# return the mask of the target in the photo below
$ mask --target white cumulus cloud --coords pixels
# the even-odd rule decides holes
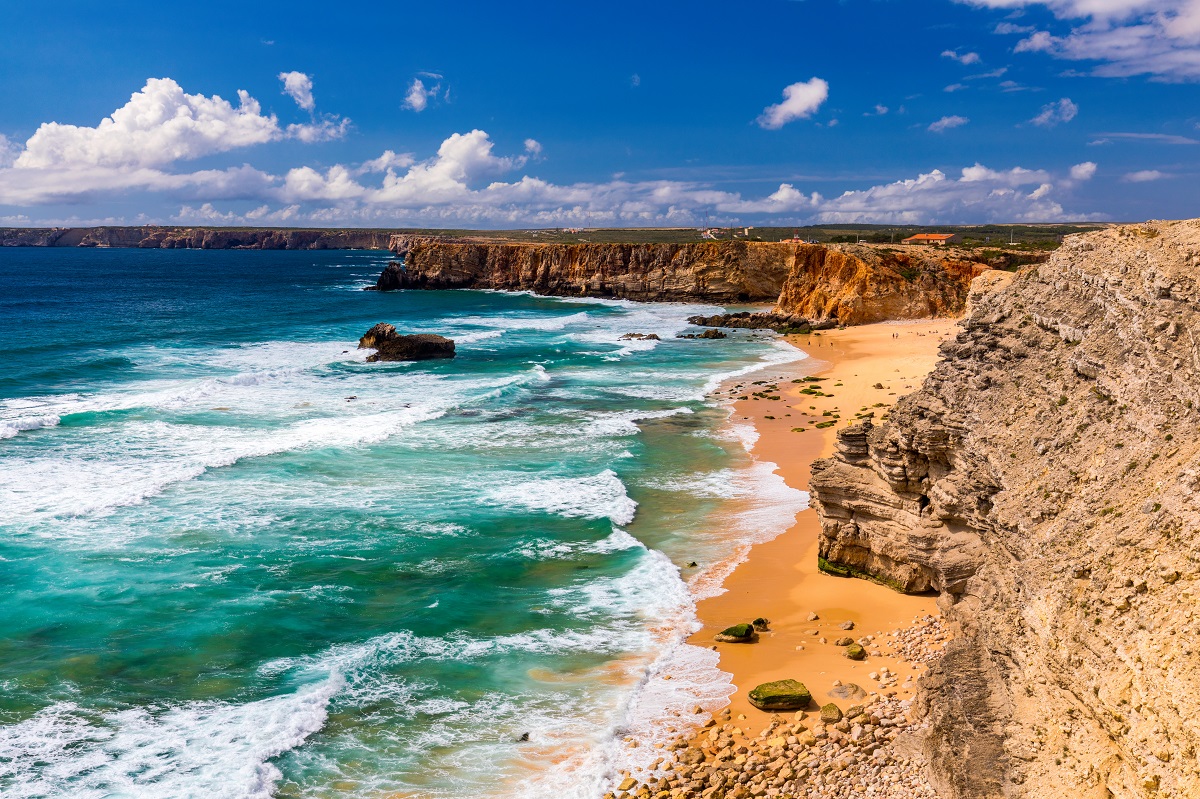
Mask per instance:
[[[427,108],[430,100],[436,97],[440,90],[440,82],[427,87],[421,77],[413,78],[401,107],[419,113]]]
[[[978,63],[982,60],[980,56],[977,52],[972,52],[960,53],[956,50],[946,50],[941,53],[942,57],[949,58],[958,62],[963,65],[970,65]]]
[[[1046,127],[1051,127],[1071,121],[1078,115],[1078,106],[1068,98],[1062,98],[1056,102],[1050,103],[1043,106],[1039,114],[1030,120],[1035,125]]]
[[[49,122],[41,125],[13,158],[10,144],[0,154],[0,204],[19,205],[76,201],[93,196],[141,189],[203,195],[208,199],[260,196],[276,179],[249,166],[208,169],[189,173],[168,171],[177,163],[292,137],[308,143],[344,136],[350,121],[331,117],[308,124],[280,127],[276,116],[263,114],[260,104],[245,91],[238,90],[238,106],[216,95],[187,94],[174,79],[151,79],[124,104],[94,127]]]
[[[944,116],[929,125],[928,130],[932,132],[939,133],[968,124],[970,120],[966,117],[954,115]]]
[[[793,83],[783,89],[784,100],[780,103],[766,107],[758,119],[758,124],[765,129],[778,129],[792,121],[809,117],[818,110],[828,97],[829,85],[825,80],[814,76],[809,81]]]
[[[296,71],[282,72],[277,76],[283,83],[283,92],[294,100],[301,109],[311,112],[315,110],[315,100],[313,94],[313,81],[307,74]]]
[[[238,90],[239,103],[237,107],[220,96],[188,95],[172,78],[151,79],[123,105],[93,128],[52,122],[42,124],[27,142],[15,165],[21,168],[42,168],[67,165],[83,165],[107,167],[147,167],[167,164],[272,141],[282,136],[276,117],[262,114],[260,104],[245,91]]]
[[[1098,168],[1096,162],[1086,161],[1071,167],[1069,173],[1071,179],[1078,181],[1086,181],[1091,179],[1095,174]]]
[[[1016,52],[1042,52],[1063,60],[1099,62],[1091,71],[1097,76],[1122,77],[1145,74],[1171,80],[1200,80],[1200,3],[1195,0],[957,0],[971,5],[996,9],[1019,9],[1032,6],[1047,7],[1066,28],[1061,33],[1002,23],[994,29],[1000,34],[1029,34],[1014,47]]]

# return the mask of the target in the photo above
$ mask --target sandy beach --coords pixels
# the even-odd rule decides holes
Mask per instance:
[[[699,616],[705,626],[689,640],[692,644],[718,647],[721,669],[732,674],[737,690],[730,698],[733,718],[748,717],[740,724],[746,733],[756,732],[771,716],[749,704],[746,694],[757,684],[791,677],[806,684],[818,704],[848,701],[829,694],[837,682],[858,684],[867,692],[889,693],[868,676],[885,668],[897,676],[892,690],[898,699],[910,697],[913,668],[881,646],[862,662],[850,661],[833,641],[844,636],[885,635],[911,625],[914,618],[937,615],[933,596],[906,596],[871,582],[825,575],[817,569],[818,516],[812,509],[799,513],[793,526],[773,540],[756,546],[724,582],[725,592],[699,603]],[[752,451],[756,459],[773,462],[790,487],[807,490],[812,460],[833,454],[837,431],[857,422],[859,414],[873,413],[878,422],[898,398],[917,388],[936,363],[938,346],[956,329],[955,321],[945,319],[863,326],[790,337],[792,343],[810,354],[810,359],[746,376],[722,386],[719,397],[734,398],[733,419],[750,421],[759,435]],[[765,616],[771,625],[754,644],[716,644],[712,638],[725,627]],[[852,634],[841,626],[853,621]],[[804,381],[804,377],[824,378],[818,382]]]

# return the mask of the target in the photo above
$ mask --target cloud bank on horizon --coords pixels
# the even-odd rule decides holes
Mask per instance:
[[[95,125],[42,122],[26,137],[0,136],[0,225],[121,223],[531,227],[689,225],[722,220],[756,224],[849,223],[909,224],[1082,221],[1112,217],[1084,188],[1100,178],[1129,187],[1167,181],[1188,169],[1186,162],[1127,163],[1105,171],[1100,165],[1113,147],[1200,144],[1193,136],[1159,130],[1095,133],[1077,128],[1088,107],[1067,96],[1050,101],[977,42],[929,44],[930,99],[921,93],[898,96],[864,95],[827,74],[785,84],[742,87],[741,92],[761,98],[757,117],[727,123],[757,129],[759,137],[838,135],[847,125],[895,124],[925,161],[872,180],[864,174],[797,176],[782,168],[772,182],[769,167],[737,188],[695,169],[685,178],[644,175],[636,180],[617,170],[604,179],[565,179],[535,121],[521,131],[508,125],[501,145],[477,122],[444,132],[435,146],[395,147],[404,137],[392,132],[390,148],[352,152],[359,128],[342,114],[319,112],[312,75],[296,70],[275,72],[278,90],[303,114],[303,121],[284,123],[248,90],[237,89],[235,102],[214,94],[190,93],[173,77],[153,77]],[[1200,0],[952,0],[955,4],[1004,15],[979,20],[987,38],[1012,40],[1002,57],[1081,62],[1092,81],[1143,75],[1152,82],[1188,85],[1200,79]],[[451,105],[444,72],[417,70],[392,93],[394,106],[423,121]],[[941,149],[967,150],[973,140],[993,138],[1005,126],[1009,137],[1030,137],[1025,156],[1015,163],[1011,153],[947,158]],[[1003,122],[956,99],[983,91],[1031,98],[1024,113]],[[1070,136],[1077,140],[1075,158],[1047,157],[1034,137]],[[651,85],[622,72],[620,80],[627,91],[645,92]],[[104,213],[117,203],[138,209],[131,217]],[[947,71],[957,78],[943,89],[939,77]],[[270,166],[252,165],[260,155]],[[804,152],[819,161],[829,155]]]
[[[173,79],[153,79],[95,128],[45,122],[0,173],[0,204],[25,206],[51,202],[75,202],[112,192],[144,190],[197,199],[197,204],[184,204],[171,222],[220,224],[273,223],[372,224],[393,218],[417,223],[501,225],[691,225],[708,213],[749,218],[784,216],[820,222],[880,222],[916,224],[933,220],[1042,221],[1072,218],[1054,198],[1055,178],[1047,171],[1018,167],[999,172],[975,163],[953,179],[937,168],[919,176],[827,198],[784,183],[765,197],[746,197],[699,183],[667,180],[558,184],[527,175],[501,179],[525,167],[544,149],[536,139],[526,139],[521,156],[496,156],[491,138],[481,129],[449,135],[434,154],[423,159],[390,151],[356,164],[336,164],[322,170],[302,165],[278,175],[248,166],[190,171],[173,168],[202,157],[291,138],[310,143],[345,136],[350,120],[327,119],[313,124],[281,126],[275,117],[263,115],[260,103],[243,90],[236,106],[218,96],[189,95]],[[818,78],[802,84],[769,112],[770,128],[808,115],[824,101],[828,86]],[[285,91],[304,109],[312,103],[312,82],[300,73],[281,73]],[[262,203],[245,212],[218,210],[220,199]],[[1085,178],[1077,174],[1061,178],[1069,185]]]

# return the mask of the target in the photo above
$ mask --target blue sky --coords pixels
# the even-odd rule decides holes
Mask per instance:
[[[1200,0],[928,0],[916,4],[881,0],[761,0],[751,3],[445,4],[207,3],[198,8],[150,2],[24,4],[8,10],[0,44],[0,225],[108,223],[522,227],[868,222],[937,223],[1169,218],[1200,216]]]

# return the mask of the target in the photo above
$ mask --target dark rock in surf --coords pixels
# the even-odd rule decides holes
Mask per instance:
[[[367,362],[390,361],[407,361],[446,358],[453,358],[455,354],[455,344],[453,340],[439,335],[431,334],[402,335],[397,333],[393,325],[385,323],[379,323],[372,327],[359,341],[359,349],[373,349],[377,351],[367,358]]]
[[[365,290],[372,291],[391,291],[401,289],[405,287],[405,272],[403,263],[398,261],[390,261],[380,275],[375,286],[366,288]]]

